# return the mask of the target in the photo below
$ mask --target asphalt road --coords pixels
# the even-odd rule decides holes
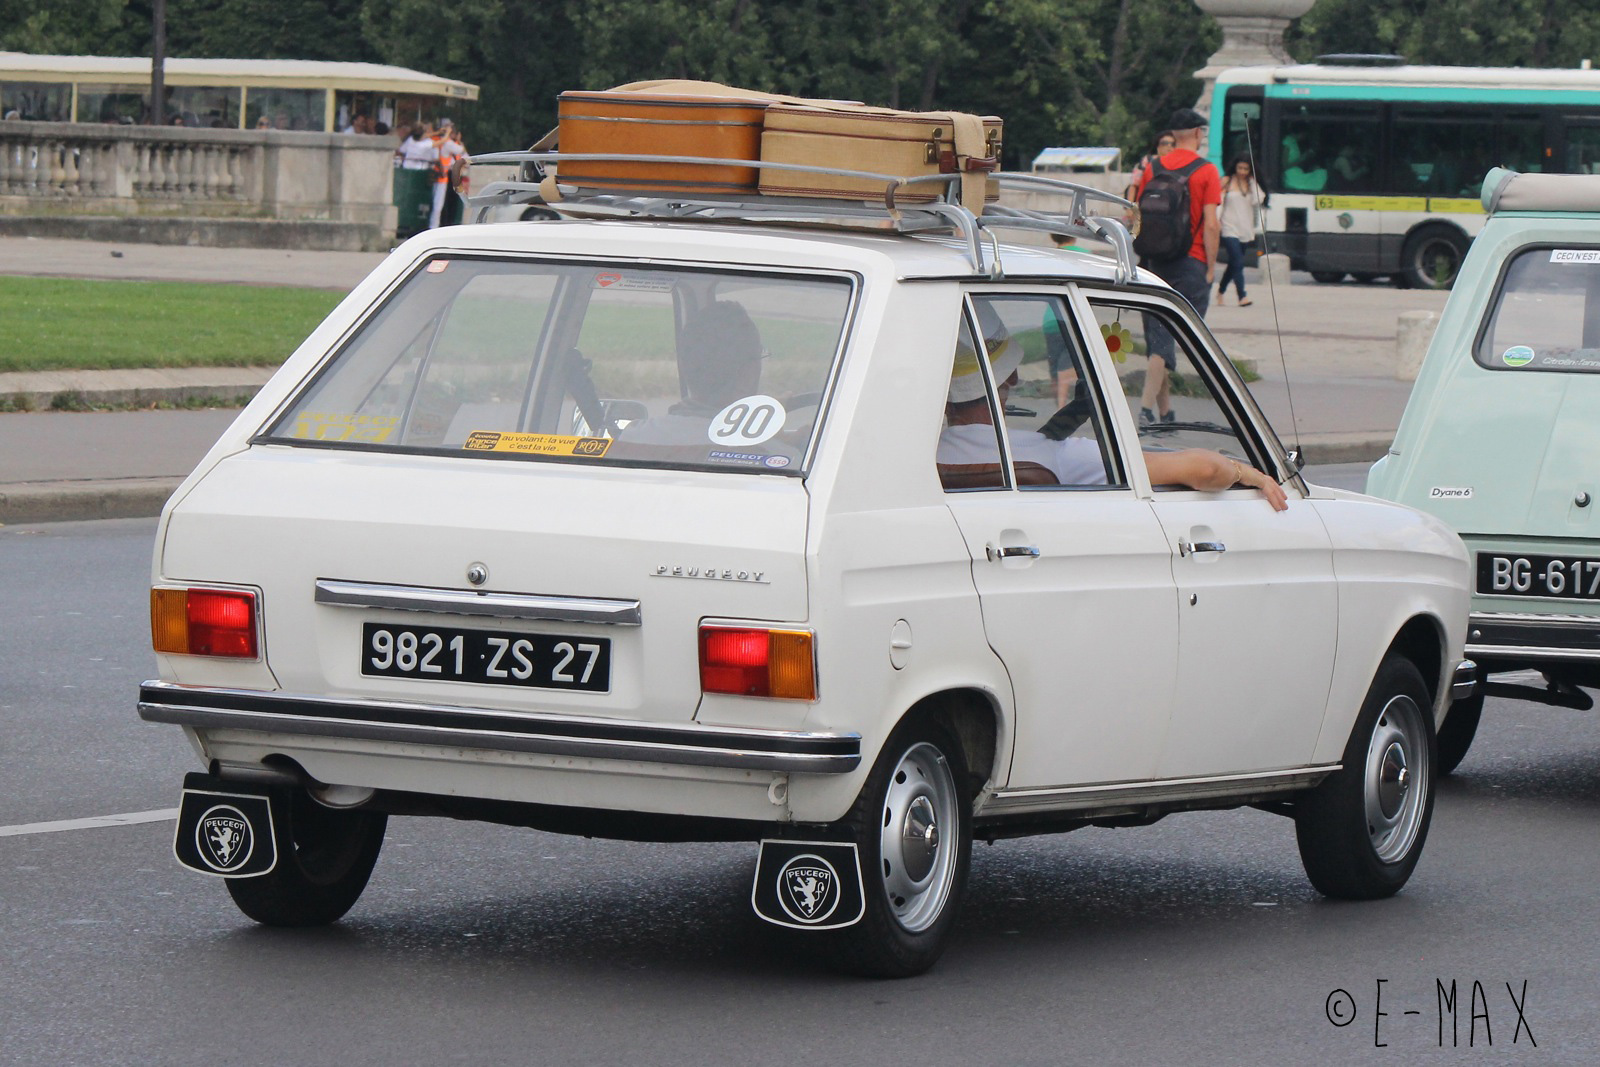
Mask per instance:
[[[151,519],[0,528],[0,1064],[410,1064],[502,1062],[549,1064],[1383,1064],[1411,1062],[1600,1063],[1600,851],[1600,715],[1491,700],[1476,746],[1440,793],[1430,841],[1409,888],[1393,900],[1360,904],[1324,902],[1303,879],[1289,821],[1256,811],[1180,814],[1144,830],[1097,830],[976,847],[969,900],[944,960],[927,976],[892,984],[838,978],[810,962],[748,915],[749,845],[628,845],[436,819],[394,819],[370,889],[343,923],[318,931],[258,929],[236,912],[219,884],[175,867],[167,821],[18,833],[26,824],[161,810],[175,805],[181,774],[197,762],[175,729],[141,724],[133,708],[137,684],[153,671],[145,629]],[[1312,472],[1317,480],[1357,485],[1362,468]],[[1437,982],[1456,985],[1455,1011],[1440,1008]]]

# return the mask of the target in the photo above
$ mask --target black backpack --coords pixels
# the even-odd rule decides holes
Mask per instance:
[[[1157,158],[1150,162],[1150,176],[1137,200],[1140,218],[1140,231],[1133,243],[1135,251],[1147,260],[1154,262],[1169,262],[1181,259],[1189,254],[1194,236],[1191,219],[1189,177],[1206,162],[1202,157],[1176,169],[1166,169]]]

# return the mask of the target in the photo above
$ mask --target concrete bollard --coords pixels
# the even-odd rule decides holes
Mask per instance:
[[[1280,253],[1272,253],[1260,256],[1259,266],[1261,270],[1270,274],[1270,278],[1272,286],[1286,286],[1290,284],[1290,260],[1288,255]]]
[[[1405,381],[1415,381],[1440,318],[1439,312],[1426,310],[1402,312],[1398,317],[1396,337],[1396,360],[1395,379]]]

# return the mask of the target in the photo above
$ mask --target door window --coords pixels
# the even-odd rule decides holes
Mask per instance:
[[[970,317],[964,319],[953,362],[945,422],[938,449],[939,476],[948,491],[1014,487],[1025,490],[1097,489],[1126,484],[1104,432],[1105,421],[1081,338],[1061,297],[1038,295],[980,295],[971,300],[976,327]],[[1003,431],[1010,463],[1002,462],[997,424]],[[987,368],[979,363],[974,335],[981,335]]]
[[[1224,400],[1228,390],[1219,389],[1209,362],[1200,356],[1199,342],[1175,314],[1167,310],[1094,300],[1095,315],[1118,370],[1121,391],[1139,427],[1140,445],[1145,452],[1194,448],[1211,449],[1233,459],[1257,465],[1232,405]],[[1157,489],[1183,488],[1157,485]]]

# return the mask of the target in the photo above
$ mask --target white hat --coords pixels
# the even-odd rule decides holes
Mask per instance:
[[[948,397],[951,402],[964,403],[981,399],[985,393],[985,383],[975,355],[964,332],[962,339],[958,342]],[[987,338],[985,344],[994,379],[997,384],[1005,382],[1019,366],[1025,354],[1022,345],[1007,334],[996,337]]]

